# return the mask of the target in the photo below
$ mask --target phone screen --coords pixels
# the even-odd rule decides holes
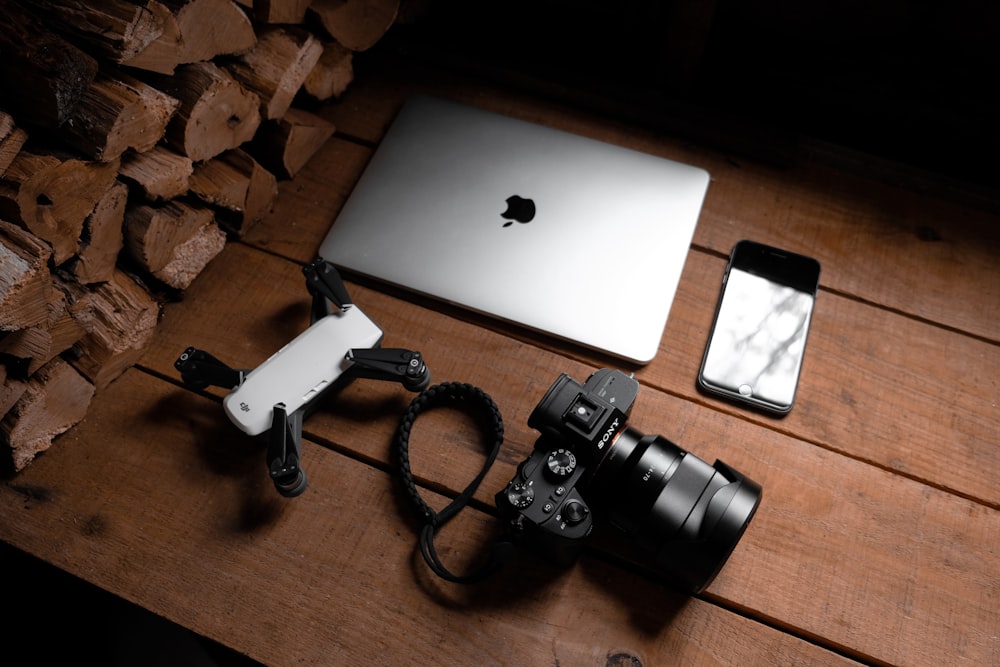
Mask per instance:
[[[750,241],[741,241],[735,247],[731,255],[713,325],[699,375],[699,386],[704,390],[773,412],[787,413],[793,404],[805,350],[805,345],[818,287],[820,265],[814,259]]]

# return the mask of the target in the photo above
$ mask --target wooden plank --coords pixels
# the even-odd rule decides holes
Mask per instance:
[[[633,413],[633,425],[645,433],[660,433],[711,462],[716,456],[764,484],[765,503],[730,563],[709,590],[712,595],[799,632],[859,651],[861,655],[896,664],[930,664],[927,658],[984,660],[996,647],[982,629],[1000,623],[1000,607],[985,602],[996,588],[1000,556],[983,548],[1000,537],[1000,512],[786,435],[789,422],[753,423],[645,386]],[[561,371],[583,380],[594,367],[593,361],[572,361],[559,354],[356,285],[350,285],[356,303],[387,331],[385,345],[408,347],[422,351],[436,381],[457,380],[480,385],[498,402],[507,423],[505,453],[485,484],[480,499],[486,504],[513,474],[514,465],[527,456],[537,434],[526,427],[527,415]],[[240,246],[229,246],[190,288],[183,309],[167,307],[157,341],[140,363],[169,376],[173,360],[188,344],[200,347],[239,367],[254,367],[307,325],[308,300],[296,265]],[[389,462],[389,441],[410,396],[395,385],[359,380],[307,422],[307,431],[319,440],[350,448],[366,460]],[[456,491],[476,473],[477,459],[459,460],[453,449],[476,449],[464,439],[435,434],[436,443],[413,444],[414,452],[426,447],[436,463],[428,477]],[[984,458],[976,462],[986,470],[963,469],[963,474],[995,478],[998,463]],[[859,428],[852,413],[844,413],[843,432]],[[945,452],[948,440],[928,441],[930,451]],[[932,415],[918,415],[906,421],[929,427]],[[878,310],[844,299],[846,305],[867,312]],[[803,417],[796,427],[805,429],[811,421]],[[708,258],[720,272],[722,259]]]
[[[335,139],[283,188],[274,213],[240,243],[232,243],[166,312],[141,365],[98,394],[86,419],[0,491],[0,538],[268,664],[351,662],[494,664],[671,664],[848,664],[845,655],[872,664],[996,664],[1000,655],[999,504],[991,482],[997,475],[997,335],[978,331],[996,307],[993,218],[806,164],[792,172],[733,162],[724,156],[481,84],[458,85],[449,77],[403,82],[412,70],[402,67],[388,74],[366,71],[363,93],[328,112],[344,135],[377,140],[405,91],[437,92],[624,145],[708,166],[715,178],[659,356],[637,373],[643,384],[631,423],[642,432],[662,434],[709,462],[719,457],[764,485],[764,503],[729,563],[704,595],[690,600],[664,590],[645,572],[604,557],[622,543],[595,542],[578,565],[562,572],[529,559],[479,588],[454,588],[432,577],[414,552],[414,524],[388,469],[396,420],[412,396],[396,385],[358,380],[307,421],[306,465],[312,487],[294,502],[279,498],[265,476],[261,446],[238,433],[216,403],[161,381],[178,377],[171,363],[187,344],[202,347],[234,365],[254,366],[307,326],[309,305],[301,273],[371,153],[369,148]],[[696,371],[730,241],[746,233],[819,254],[826,270],[797,409],[785,420],[768,419],[704,398],[693,390]],[[436,380],[478,383],[498,401],[507,423],[507,443],[476,499],[486,508],[536,440],[526,417],[559,372],[579,378],[612,360],[426,300],[351,283],[356,302],[387,330],[386,344],[422,350]],[[415,473],[436,488],[455,493],[478,471],[482,454],[461,418],[428,414],[411,442]],[[471,511],[443,533],[439,545],[448,564],[466,565],[495,526],[487,516]],[[918,266],[927,261],[926,289],[910,295],[895,274]],[[955,236],[936,224],[960,219]],[[407,628],[403,638],[385,628]]]
[[[590,557],[566,573],[533,563],[515,564],[496,579],[476,588],[448,584],[428,574],[414,552],[415,536],[395,480],[386,473],[306,442],[312,488],[293,502],[279,498],[263,475],[262,451],[237,438],[219,422],[217,404],[133,370],[112,386],[83,423],[12,483],[0,487],[0,537],[110,591],[270,665],[381,663],[386,664],[619,664],[650,664],[719,662],[845,665],[857,664],[827,650],[701,600],[689,599]],[[441,535],[442,553],[451,560],[476,551],[490,538],[493,519],[470,509]],[[65,475],[65,470],[87,470],[87,474]],[[444,500],[428,493],[431,502],[440,505]]]
[[[726,264],[721,258],[697,248],[690,253],[658,355],[649,366],[634,369],[643,382],[698,402],[709,402],[725,412],[739,415],[822,446],[1000,507],[1000,491],[994,481],[1000,472],[995,454],[996,433],[1000,430],[1000,414],[994,401],[1000,384],[1000,358],[993,344],[896,313],[869,306],[825,288],[820,294],[795,410],[780,423],[699,395],[694,384]],[[247,241],[302,263],[312,259],[330,223],[345,200],[370,152],[334,138],[292,184],[284,184],[275,210],[257,226]],[[438,309],[472,322],[485,322],[523,340],[555,350],[566,350],[565,344],[437,304]],[[386,304],[387,321],[380,322],[390,336],[413,325],[409,322],[393,323],[395,308]],[[576,350],[573,355],[594,365],[622,365],[615,360]],[[286,289],[295,298],[298,276],[292,275]],[[877,419],[877,414],[908,415],[906,419]],[[718,223],[710,217],[701,226],[710,227]],[[279,339],[270,341],[273,350],[280,346]],[[428,302],[406,295],[409,300]]]
[[[694,241],[696,245],[727,256],[736,240],[751,238],[815,256],[823,265],[822,285],[918,318],[952,327],[995,342],[1000,340],[1000,263],[1000,215],[929,197],[824,166],[804,154],[793,168],[777,168],[746,161],[655,132],[638,129],[527,95],[424,69],[413,63],[391,59],[368,63],[371,71],[351,89],[351,105],[338,105],[331,110],[331,119],[341,133],[377,143],[405,98],[414,93],[435,94],[536,122],[706,168],[713,177]],[[976,285],[976,293],[969,294],[969,285]]]

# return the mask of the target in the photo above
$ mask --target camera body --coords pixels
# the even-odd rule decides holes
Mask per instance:
[[[710,465],[661,436],[643,435],[626,424],[639,389],[638,381],[620,371],[602,368],[591,375],[582,386],[562,373],[530,415],[528,424],[541,433],[530,456],[520,464],[512,481],[495,496],[497,508],[513,540],[527,546],[557,564],[568,565],[575,560],[595,526],[607,522],[627,534],[654,557],[655,565],[672,585],[692,593],[701,591],[712,581],[736,545],[757,508],[761,494],[761,486],[719,461]]]

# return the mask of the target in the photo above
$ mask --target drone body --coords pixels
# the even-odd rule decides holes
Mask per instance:
[[[419,352],[380,348],[384,333],[362,310],[352,303],[336,270],[321,257],[303,267],[309,291],[313,297],[311,324],[307,329],[253,370],[233,369],[208,353],[192,347],[184,351],[174,364],[187,385],[199,389],[212,385],[232,390],[223,400],[224,411],[235,426],[250,436],[266,436],[268,443],[267,462],[270,476],[280,494],[291,497],[301,494],[308,484],[300,463],[302,421],[330,391],[358,377],[399,382],[410,391],[419,392],[429,384],[430,376]],[[336,313],[329,308],[331,302],[338,307]]]

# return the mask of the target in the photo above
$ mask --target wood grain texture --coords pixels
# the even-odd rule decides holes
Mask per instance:
[[[1000,537],[1000,516],[996,511],[784,434],[785,422],[762,424],[730,416],[694,402],[645,388],[633,411],[633,425],[643,432],[662,434],[706,460],[720,458],[763,484],[765,500],[736,555],[709,590],[730,604],[762,610],[766,616],[800,632],[814,633],[892,664],[922,663],[962,628],[981,628],[997,611],[983,606],[983,595],[996,595],[1000,558],[983,546]],[[485,504],[513,476],[515,464],[527,456],[536,435],[525,426],[529,412],[561,371],[583,379],[593,366],[536,346],[353,284],[352,297],[386,332],[386,345],[420,348],[438,381],[461,380],[482,386],[500,405],[508,425],[505,449],[480,498]],[[154,370],[168,375],[173,360],[188,344],[221,352],[229,364],[253,366],[263,360],[308,323],[308,303],[296,265],[238,247],[228,248],[189,293],[190,307],[167,312],[158,332],[160,342],[141,361]],[[358,381],[305,425],[312,437],[360,452],[364,457],[390,463],[386,447],[408,398],[394,386]],[[457,492],[475,475],[479,461],[453,455],[476,446],[460,438],[451,443],[448,433],[435,434],[438,463],[426,477]],[[237,313],[224,305],[236,292],[254,295],[253,305]],[[992,651],[986,636],[969,655],[972,664]],[[238,288],[225,287],[223,276],[240,270],[244,278]],[[866,611],[863,622],[844,622],[863,600]],[[943,575],[957,566],[964,573],[961,583]],[[749,549],[758,554],[748,562],[739,557]],[[942,621],[957,614],[968,617],[959,623]],[[825,594],[801,594],[815,586]],[[962,636],[964,650],[976,638]],[[262,330],[253,338],[236,332]],[[914,604],[917,598],[927,601],[925,608]]]
[[[741,163],[716,152],[494,86],[398,66],[366,70],[350,100],[321,112],[339,131],[280,192],[272,212],[218,255],[176,303],[169,303],[138,365],[95,396],[86,419],[0,491],[0,538],[266,664],[742,664],[993,665],[1000,661],[1000,498],[997,494],[1000,354],[995,326],[996,217],[807,161],[784,169]],[[266,475],[262,448],[226,421],[216,388],[200,394],[182,388],[172,362],[191,344],[237,367],[254,367],[308,326],[309,301],[299,266],[311,259],[403,98],[414,91],[434,93],[708,168],[714,177],[657,358],[634,372],[642,385],[630,423],[644,433],[661,434],[709,463],[719,458],[763,485],[762,506],[726,566],[704,595],[685,599],[662,585],[643,559],[613,534],[596,536],[576,566],[558,570],[526,554],[495,579],[474,587],[453,587],[434,577],[415,553],[415,521],[394,477],[391,443],[398,418],[413,396],[396,385],[360,379],[350,384],[307,420],[303,460],[311,488],[292,502],[278,497]],[[500,406],[506,423],[505,445],[470,509],[442,531],[438,545],[444,560],[458,571],[476,561],[496,532],[492,498],[531,450],[537,435],[526,423],[531,410],[560,372],[582,380],[598,366],[621,366],[613,359],[372,282],[347,281],[355,302],[386,331],[385,345],[421,350],[436,382],[457,380],[482,386]],[[731,242],[745,235],[817,255],[825,267],[796,408],[787,418],[775,420],[704,397],[695,390],[695,378]],[[483,454],[470,424],[454,412],[426,415],[410,438],[413,470],[435,508],[463,488],[479,469]]]
[[[106,589],[143,604],[155,589],[157,612],[220,641],[239,644],[248,655],[268,665],[378,662],[382,664],[550,664],[603,665],[614,655],[630,656],[648,665],[680,660],[689,664],[725,663],[734,653],[760,663],[851,665],[848,659],[703,601],[691,600],[593,558],[567,573],[528,564],[479,589],[450,586],[428,577],[414,551],[413,529],[394,479],[387,474],[307,442],[312,489],[296,503],[279,499],[262,472],[262,451],[242,440],[218,420],[218,405],[171,385],[130,370],[84,423],[60,442],[61,460],[39,459],[14,483],[0,488],[0,528],[32,553],[48,553],[58,545],[57,565],[76,571]],[[441,539],[447,557],[476,550],[490,536],[492,518],[469,511]],[[65,477],[62,465],[89,466],[94,476]],[[56,546],[45,525],[66,525]],[[164,549],[160,540],[189,545],[193,548]],[[139,447],[125,433],[147,434]],[[102,475],[111,475],[116,483],[97,482]]]

